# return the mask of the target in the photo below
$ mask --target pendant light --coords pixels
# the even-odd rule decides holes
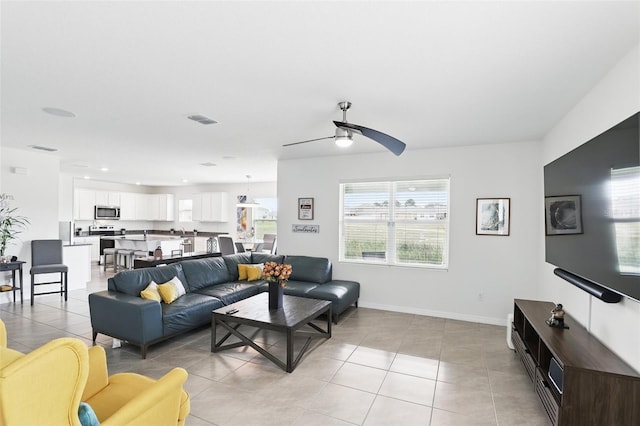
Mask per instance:
[[[238,201],[236,205],[238,207],[260,207],[260,204],[253,201],[253,199],[249,196],[250,194],[250,187],[249,189],[251,175],[246,175],[247,181],[247,190],[246,195],[239,195],[238,197]]]

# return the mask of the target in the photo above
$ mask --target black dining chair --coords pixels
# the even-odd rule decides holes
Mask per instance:
[[[263,252],[267,252],[272,254],[276,254],[277,250],[276,245],[277,239],[277,235],[275,234],[264,234],[263,239],[263,245],[262,250]]]
[[[64,300],[67,301],[68,285],[68,266],[63,263],[63,245],[62,240],[31,240],[31,267],[30,271],[31,277],[31,305],[34,305],[34,296],[59,293],[64,296]],[[35,282],[36,275],[41,274],[50,274],[53,273],[60,273],[59,281]],[[59,290],[36,293],[34,287],[42,285],[51,285],[54,284],[60,284]]]
[[[219,250],[222,255],[228,255],[235,254],[236,250],[234,242],[232,237],[227,235],[220,235],[216,238],[218,238],[218,244]]]

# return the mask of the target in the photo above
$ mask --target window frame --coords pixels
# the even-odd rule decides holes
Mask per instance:
[[[338,258],[339,262],[359,264],[373,264],[393,267],[416,268],[434,270],[448,270],[450,257],[449,253],[451,230],[450,225],[451,175],[438,175],[433,176],[382,178],[340,180],[339,185],[339,220],[338,229],[339,249]],[[443,217],[429,218],[414,223],[422,223],[426,227],[444,225],[446,234],[443,240],[436,240],[442,248],[442,263],[403,262],[396,259],[396,248],[401,240],[397,230],[397,224],[403,224],[407,225],[414,222],[405,217],[400,217],[397,204],[399,185],[412,183],[426,185],[444,185],[446,193],[446,210]],[[389,189],[387,212],[382,214],[387,219],[361,219],[357,221],[349,219],[345,212],[345,189],[351,184],[375,184],[388,185]],[[381,224],[386,221],[385,258],[348,258],[345,237],[345,225],[351,223],[364,223]]]

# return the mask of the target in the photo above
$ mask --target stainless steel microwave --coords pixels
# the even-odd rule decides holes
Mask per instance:
[[[120,208],[115,206],[100,206],[96,205],[94,212],[94,218],[99,219],[116,220],[120,219]]]

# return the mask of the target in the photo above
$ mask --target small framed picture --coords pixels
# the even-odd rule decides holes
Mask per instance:
[[[486,235],[509,236],[510,232],[510,198],[478,198],[476,209],[476,235]]]
[[[313,220],[314,216],[314,198],[298,198],[298,220]]]
[[[546,235],[556,235],[579,234],[583,234],[583,229],[581,213],[581,195],[568,195],[566,196],[553,196],[545,197],[545,223]]]

